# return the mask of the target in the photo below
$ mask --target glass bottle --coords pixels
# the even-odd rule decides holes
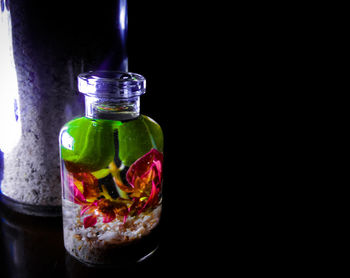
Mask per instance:
[[[145,246],[150,246],[146,241],[155,230],[160,220],[162,195],[163,135],[161,128],[155,121],[139,112],[139,97],[145,93],[145,78],[139,74],[113,71],[95,71],[78,75],[78,90],[85,95],[85,116],[71,120],[61,128],[59,139],[61,164],[62,206],[65,248],[73,256],[79,260],[90,264],[114,264],[128,258],[127,252],[134,259],[139,260],[134,256],[144,256],[148,254],[135,252],[139,243],[146,242]]]

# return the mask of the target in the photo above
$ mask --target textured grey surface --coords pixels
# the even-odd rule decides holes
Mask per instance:
[[[18,85],[18,114],[21,125],[21,137],[12,151],[4,154],[4,170],[1,191],[7,196],[18,201],[28,204],[57,206],[61,204],[61,196],[58,139],[59,131],[63,124],[76,115],[83,113],[82,105],[78,100],[78,94],[72,90],[70,79],[80,70],[73,71],[72,61],[63,58],[62,54],[52,53],[48,47],[46,52],[40,47],[35,47],[30,36],[30,26],[23,23],[23,20],[26,16],[23,9],[13,7],[12,18],[12,39]]]
[[[27,204],[56,206],[61,204],[61,192],[59,162],[58,135],[62,125],[74,117],[83,114],[83,106],[82,97],[78,95],[76,87],[76,76],[81,72],[100,68],[107,69],[127,69],[127,60],[120,61],[120,57],[126,55],[123,51],[115,29],[116,5],[117,1],[106,1],[105,5],[99,6],[84,5],[86,1],[79,0],[68,6],[60,3],[52,3],[48,1],[38,1],[12,0],[10,5],[12,33],[12,46],[18,85],[18,92],[13,98],[18,108],[17,117],[21,127],[21,133],[17,143],[11,151],[3,151],[3,170],[1,184],[2,193],[15,200]],[[81,30],[83,19],[94,14],[97,23]]]

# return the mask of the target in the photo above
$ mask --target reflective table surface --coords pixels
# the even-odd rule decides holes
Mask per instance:
[[[127,265],[118,265],[116,261],[116,267],[95,267],[86,265],[78,261],[66,252],[63,243],[63,236],[62,221],[61,217],[54,217],[48,218],[31,216],[18,213],[11,209],[1,201],[0,204],[0,215],[1,219],[0,242],[0,251],[1,256],[0,265],[2,278],[53,277],[102,277],[105,275],[120,275],[125,274],[130,275],[134,274],[149,277],[161,276],[161,269],[177,271],[183,271],[190,260],[188,256],[191,254],[184,244],[179,244],[181,237],[176,238],[176,234],[180,236],[176,227],[165,221],[161,220],[159,232],[154,240],[155,250],[138,262],[131,262]]]

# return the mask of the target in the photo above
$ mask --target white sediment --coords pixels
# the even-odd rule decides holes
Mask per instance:
[[[64,237],[64,244],[67,251],[73,256],[82,261],[92,264],[101,264],[105,263],[105,259],[106,251],[116,248],[142,238],[150,233],[153,228],[159,223],[161,211],[161,205],[160,205],[150,212],[144,212],[139,215],[131,217],[128,217],[125,223],[120,219],[116,219],[108,223],[103,223],[101,217],[98,217],[98,221],[95,226],[86,228],[84,228],[80,214],[80,206],[69,201],[63,200],[63,215]]]

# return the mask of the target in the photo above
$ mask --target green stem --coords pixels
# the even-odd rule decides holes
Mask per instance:
[[[111,173],[114,178],[115,179],[113,179],[119,195],[121,197],[124,199],[130,199],[126,192],[123,191],[118,185],[118,183],[124,184],[123,183],[120,176],[120,170],[117,166],[113,160],[109,165],[109,168]]]

